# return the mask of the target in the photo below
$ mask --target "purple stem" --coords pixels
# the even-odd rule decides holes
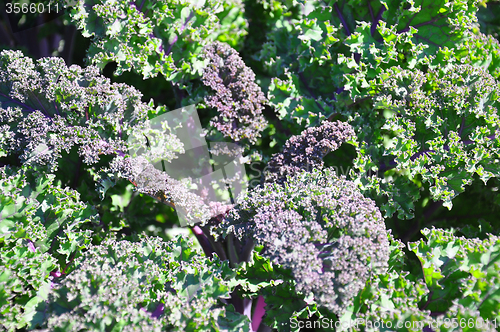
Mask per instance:
[[[28,105],[18,101],[0,92],[0,96],[1,96],[7,99],[8,101],[18,105],[26,109],[26,111],[34,112],[37,111],[37,110],[29,106]],[[43,112],[41,112],[43,115],[49,118],[52,118],[49,116]]]
[[[266,311],[265,310],[265,306],[267,305],[265,302],[264,297],[260,295],[257,301],[254,313],[252,319],[252,329],[253,331],[257,331],[261,323]]]
[[[119,138],[122,139],[122,133],[123,121],[123,117],[122,117],[119,122],[120,125],[119,130]]]
[[[167,56],[168,56],[172,50],[173,46],[177,41],[178,40],[178,36],[176,35],[165,53],[162,46],[161,48],[160,46],[160,51],[164,52],[164,53],[166,57]],[[182,33],[187,25],[187,24],[191,19],[194,15],[195,14],[191,11],[189,16],[187,18],[183,25],[182,25],[180,29],[180,33]],[[136,9],[140,12],[142,12],[143,6],[145,2],[145,0],[143,0],[140,6],[138,8],[132,0],[130,3],[131,7],[132,5],[136,7]],[[152,32],[150,35],[151,38],[155,38],[162,39],[157,37],[156,37]],[[143,13],[142,13],[144,17],[146,17],[149,10]]]
[[[470,140],[465,140],[467,141],[462,141],[464,145],[468,145],[474,143],[474,142]],[[492,134],[494,135],[492,135],[486,137],[490,139],[494,139],[496,138],[496,134]]]
[[[465,116],[464,118],[463,116],[462,121],[459,131],[458,135],[461,136],[462,132],[464,128],[465,122]]]
[[[351,33],[343,16],[339,8],[337,3],[335,3],[334,6],[341,21],[344,27],[345,27],[347,37],[348,35],[349,37]],[[361,54],[357,53],[354,53],[354,59],[358,65],[361,58]]]
[[[211,234],[210,236],[210,231],[207,224],[206,226],[200,227],[200,228],[208,240],[210,244],[213,249],[212,252],[216,253],[222,261],[223,260],[228,260],[225,250],[222,243],[215,240]]]
[[[298,73],[299,78],[300,80],[304,85],[309,94],[315,101],[315,102],[319,108],[323,111],[323,114],[327,114],[326,110],[325,110],[317,100],[317,98],[313,91],[310,89],[303,75],[303,73]]]
[[[35,92],[31,92],[36,101],[37,101],[41,108],[42,113],[43,113],[48,117],[50,118],[49,114],[38,98],[36,96],[34,93]]]
[[[415,160],[422,155],[432,153],[436,153],[436,151],[434,150],[425,150],[416,153],[410,157],[410,160],[413,161]],[[394,159],[389,163],[389,165],[388,166],[384,165],[379,166],[379,170],[384,171],[391,169],[396,167],[397,164]],[[473,141],[469,140],[465,140],[461,142],[465,145],[469,145],[474,143]],[[495,139],[496,138],[496,134],[491,135],[487,136],[487,138],[491,139]],[[449,151],[449,146],[446,144],[443,148],[447,151]]]
[[[165,54],[167,57],[170,53],[174,44],[175,44],[178,39],[178,38],[177,34],[175,37],[174,35],[174,38],[172,42],[169,46],[169,47],[165,53]]]
[[[253,301],[250,299],[242,298],[237,294],[237,290],[235,289],[231,294],[231,302],[238,313],[245,315],[251,320],[252,319],[251,315],[252,303]]]
[[[425,154],[433,153],[437,152],[434,150],[426,150],[416,153],[410,157],[410,160],[413,161],[417,159],[419,157]],[[445,150],[449,150],[450,149],[446,147],[448,146],[444,146]]]
[[[370,29],[371,35],[373,36],[375,32],[379,22],[382,16],[382,15],[386,9],[383,5],[382,6],[376,16],[372,25]]]
[[[441,15],[430,20],[417,24],[412,27],[417,28],[418,28],[425,25],[431,24],[437,21],[443,17]],[[408,32],[410,29],[409,23],[405,28],[397,32],[399,34],[404,32]]]
[[[349,36],[351,33],[343,16],[339,8],[337,2],[336,4],[335,2],[334,7],[338,15],[340,20],[344,27],[346,31],[346,35]]]
[[[251,315],[252,307],[253,300],[252,299],[248,299],[244,298],[243,301],[243,315],[247,316],[250,320],[252,319]]]
[[[50,275],[57,278],[62,276],[63,273],[61,271],[57,270],[50,272]]]
[[[249,261],[252,253],[255,246],[253,239],[248,239],[241,251],[239,257],[240,257],[240,261]]]
[[[371,1],[368,1],[368,6],[370,14],[370,16],[373,22],[375,22],[375,19],[373,14],[373,10],[371,5]]]
[[[28,242],[28,249],[32,252],[36,252],[36,249],[32,241],[30,239]]]
[[[359,53],[354,53],[354,60],[355,60],[358,65],[359,63],[361,58],[361,54]]]
[[[196,237],[206,256],[212,259],[214,250],[207,237],[203,232],[199,226],[195,226],[191,228],[192,231]]]
[[[183,32],[186,27],[188,23],[194,15],[193,11],[192,10],[184,23],[181,27],[179,33],[180,34]],[[174,39],[172,42],[169,46],[168,50],[165,52],[165,56],[168,56],[170,53],[174,44],[175,44],[178,39],[178,38],[177,34],[174,38]]]
[[[437,21],[442,18],[444,17],[442,16],[438,16],[430,20],[417,24],[412,27],[417,28],[418,28],[425,25],[431,24]],[[405,28],[402,29],[396,32],[399,34],[407,32],[410,30],[411,23],[417,13],[415,13],[411,19],[410,19]],[[439,46],[431,41],[420,36],[416,36],[432,44]],[[384,38],[380,38],[382,39],[377,40],[378,42],[382,42]]]
[[[164,304],[162,303],[160,303],[153,313],[150,315],[154,318],[158,318],[163,314],[164,310]]]
[[[56,103],[54,102],[56,101],[53,101],[53,105],[56,111],[57,115],[61,116],[61,115],[58,108]]]
[[[410,29],[409,28],[411,24],[411,23],[415,17],[416,17],[417,13],[415,13],[408,22],[406,26],[406,27],[396,33],[401,33],[408,32]]]
[[[138,11],[142,11],[143,5],[144,7],[145,0],[143,0],[141,4],[138,8]]]
[[[436,47],[440,47],[442,46],[438,44],[434,42],[433,42],[429,39],[417,34],[415,35],[416,39],[420,39]]]

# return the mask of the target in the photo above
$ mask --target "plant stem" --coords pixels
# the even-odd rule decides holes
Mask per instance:
[[[208,239],[199,226],[193,226],[195,227],[191,227],[191,229],[193,233],[196,237],[206,256],[210,258],[214,257],[213,256],[214,249]]]

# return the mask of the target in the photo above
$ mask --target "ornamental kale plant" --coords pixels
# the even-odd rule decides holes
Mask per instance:
[[[265,126],[265,120],[262,116],[261,112],[265,98],[259,86],[253,82],[255,78],[255,74],[244,63],[235,50],[219,42],[215,42],[204,50],[203,57],[209,61],[205,69],[204,67],[202,80],[204,85],[211,88],[216,94],[205,97],[205,101],[208,107],[216,108],[219,114],[209,123],[222,133],[235,141],[239,141],[243,138],[247,138],[254,144],[259,133]],[[243,128],[239,125],[241,123]]]
[[[44,0],[7,3],[0,17],[0,325],[4,331],[442,331],[498,331],[500,322],[500,195],[500,42],[500,5],[497,1],[457,0],[410,1],[194,0]]]
[[[237,210],[231,210],[221,226],[239,237],[251,237],[257,244],[265,246],[265,251],[260,253],[274,264],[290,269],[296,282],[296,291],[305,294],[313,294],[315,301],[337,315],[342,315],[371,274],[385,270],[389,255],[389,246],[386,229],[379,211],[372,200],[363,197],[354,183],[336,175],[331,169],[319,170],[313,168],[312,172],[303,171],[288,177],[283,185],[269,184],[255,190],[246,197]]]
[[[49,331],[79,331],[83,329],[99,330],[104,329],[133,330],[139,329],[154,331],[192,331],[207,330],[211,327],[217,330],[240,330],[249,331],[248,318],[234,312],[234,306],[224,306],[223,299],[230,299],[230,285],[226,279],[231,272],[227,263],[202,257],[198,251],[192,249],[192,243],[186,238],[180,236],[171,241],[165,242],[159,238],[144,238],[139,242],[107,240],[95,246],[74,262],[72,270],[65,279],[55,286],[44,312],[48,318],[47,327]]]

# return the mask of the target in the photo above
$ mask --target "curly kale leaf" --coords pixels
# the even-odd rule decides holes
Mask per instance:
[[[73,190],[54,185],[54,175],[41,175],[25,168],[17,169],[2,167],[0,171],[0,265],[3,271],[0,283],[2,291],[0,303],[0,322],[6,328],[11,330],[25,326],[35,326],[39,320],[34,309],[37,304],[47,299],[47,294],[50,290],[52,277],[60,275],[70,261],[81,254],[81,251],[89,246],[91,241],[91,225],[97,223],[97,211],[79,200],[79,194]]]
[[[142,94],[134,88],[123,84],[112,84],[109,79],[100,75],[96,67],[81,68],[75,65],[67,67],[61,58],[45,58],[35,61],[25,56],[19,51],[1,51],[0,56],[0,125],[4,131],[0,137],[0,155],[4,156],[13,154],[18,155],[23,163],[29,165],[46,165],[51,172],[56,170],[63,151],[68,153],[74,146],[78,147],[78,152],[85,164],[96,164],[102,155],[123,155],[127,150],[125,140],[135,127],[147,120],[148,112],[155,113],[152,105],[141,102]]]
[[[247,22],[243,17],[244,8],[240,0],[216,1],[212,0],[200,2],[179,0],[173,1],[139,1],[135,3],[123,0],[113,2],[97,0],[81,0],[72,7],[71,18],[78,28],[82,30],[85,37],[93,37],[88,53],[91,62],[102,68],[109,62],[117,62],[116,74],[133,69],[147,78],[156,76],[159,72],[169,80],[179,81],[184,76],[188,77],[201,69],[203,64],[197,57],[202,48],[212,41],[219,40],[234,46],[241,45],[242,37],[246,35]]]
[[[293,277],[296,283],[295,290],[307,296],[311,293],[315,302],[340,316],[351,303],[352,299],[363,286],[372,273],[382,273],[387,265],[389,250],[385,225],[378,209],[372,200],[363,197],[354,183],[336,175],[334,171],[328,168],[321,171],[314,168],[311,173],[301,172],[288,177],[284,185],[268,183],[251,191],[237,208],[229,212],[229,217],[222,223],[220,231],[224,233],[233,233],[240,237],[252,237],[257,244],[265,246],[263,256],[270,258],[272,262],[292,271]]]
[[[273,263],[268,257],[264,257],[255,251],[248,262],[244,262],[239,266],[235,280],[241,287],[241,294],[246,297],[257,298],[257,301],[264,301],[265,316],[264,321],[266,325],[279,331],[291,331],[290,326],[290,320],[300,318],[308,318],[318,311],[318,307],[309,294],[302,294],[296,290],[297,284],[291,269]]]
[[[418,70],[390,69],[380,75],[379,79],[372,82],[373,89],[378,91],[373,108],[360,111],[355,118],[356,125],[363,129],[360,140],[365,141],[360,144],[362,151],[367,151],[359,156],[356,165],[362,178],[371,165],[383,166],[385,171],[390,170],[392,178],[382,182],[373,175],[364,188],[377,188],[374,190],[390,198],[382,208],[388,216],[397,211],[403,216],[408,217],[412,215],[413,203],[419,196],[417,185],[413,181],[419,177],[430,186],[430,192],[433,199],[443,201],[445,206],[451,209],[453,198],[464,191],[464,186],[470,184],[475,173],[485,183],[492,177],[500,176],[498,160],[500,153],[500,143],[497,132],[500,127],[498,85],[497,81],[485,71],[469,65],[451,65],[422,72]],[[387,156],[393,157],[388,166],[384,165]],[[408,201],[404,201],[403,197],[407,197]]]
[[[282,183],[286,181],[287,175],[292,175],[303,170],[311,171],[314,168],[322,168],[324,164],[323,159],[327,154],[337,149],[344,142],[355,143],[355,134],[352,128],[349,124],[340,121],[334,122],[324,121],[319,127],[311,127],[303,131],[300,135],[294,136],[286,141],[282,152],[273,155],[266,168],[264,181]]]
[[[255,75],[251,69],[247,67],[237,52],[228,46],[216,41],[203,50],[202,57],[209,62],[204,69],[202,78],[203,84],[213,91],[204,99],[208,107],[215,108],[219,114],[212,120],[210,124],[225,135],[235,141],[239,141],[246,138],[252,143],[255,143],[260,133],[266,127],[266,122],[262,114],[263,105],[267,102],[260,88],[255,82]]]
[[[271,78],[268,98],[281,120],[306,126],[317,126],[324,118],[346,120],[353,128],[360,143],[357,160],[359,173],[353,178],[369,196],[375,199],[387,217],[397,213],[399,218],[407,219],[413,217],[414,203],[420,196],[420,189],[412,183],[419,179],[407,174],[416,169],[402,165],[400,169],[383,174],[401,161],[401,154],[408,154],[407,159],[430,150],[435,151],[436,167],[424,181],[431,186],[433,200],[441,200],[451,209],[451,200],[462,191],[475,167],[481,172],[483,180],[497,172],[487,165],[496,158],[479,152],[466,172],[460,167],[452,170],[440,161],[443,149],[427,147],[426,129],[416,128],[416,139],[410,135],[398,136],[402,145],[400,152],[390,151],[384,147],[401,132],[386,127],[387,122],[383,117],[393,114],[378,104],[381,99],[405,95],[404,88],[385,85],[385,81],[398,77],[399,72],[428,75],[428,71],[447,71],[452,66],[459,68],[469,65],[471,75],[483,77],[483,83],[477,84],[497,86],[493,79],[499,78],[500,44],[493,37],[482,34],[476,24],[476,3],[464,1],[422,1],[418,2],[382,1],[351,1],[347,2],[325,1],[309,2],[301,1],[264,3],[269,17],[267,41],[255,58],[264,62],[266,71]],[[476,99],[484,99],[485,112],[494,113],[487,103],[488,98],[493,104],[497,94],[488,95],[488,88],[478,88]],[[484,128],[481,124],[474,123],[471,115],[464,126],[469,130],[481,132]],[[443,129],[441,135],[445,141],[453,139],[451,129]],[[475,141],[460,132],[460,141]],[[368,176],[366,172],[378,172],[377,176]],[[449,146],[451,142],[435,143],[442,146]],[[475,143],[467,146],[465,150],[476,148]],[[418,81],[422,77],[413,75],[412,79]],[[489,138],[496,133],[490,128]],[[460,101],[456,105],[468,107]],[[432,87],[430,82],[424,89]],[[414,104],[407,104],[409,110]]]
[[[267,124],[261,112],[266,100],[260,88],[255,82],[255,75],[251,69],[247,67],[237,52],[243,41],[242,37],[246,35],[247,23],[243,15],[244,7],[240,0],[210,1],[196,2],[180,0],[172,1],[142,1],[139,5],[122,0],[113,2],[80,0],[72,11],[72,20],[83,32],[86,37],[93,37],[88,53],[91,63],[103,68],[108,62],[117,62],[117,75],[132,70],[142,74],[145,79],[162,74],[170,84],[163,87],[168,91],[173,90],[177,107],[201,103],[200,108],[208,108],[218,111],[210,123],[209,134],[221,134],[236,141],[244,140],[254,144]]]
[[[430,326],[434,322],[429,310],[421,309],[419,305],[424,296],[429,293],[424,281],[413,276],[406,270],[406,257],[403,251],[404,245],[401,241],[395,239],[389,234],[390,251],[387,274],[372,275],[364,287],[353,300],[353,305],[347,309],[344,315],[339,318],[339,324],[345,327],[344,331],[375,331],[380,329],[374,324],[383,324],[388,327],[398,327],[397,331],[421,331]],[[329,313],[322,313],[328,317]]]
[[[395,1],[352,1],[341,3],[334,1],[318,1],[311,3],[304,1],[293,1],[292,6],[275,3],[268,7],[279,6],[273,12],[267,39],[257,58],[265,63],[265,67],[272,79],[268,97],[279,113],[280,118],[290,121],[306,121],[307,125],[337,113],[339,108],[356,101],[367,87],[366,82],[379,74],[381,70],[395,66],[410,68],[417,66],[428,56],[434,55],[439,48],[460,49],[457,56],[463,57],[470,52],[461,44],[472,35],[476,6],[466,1],[423,1],[419,3]],[[338,93],[349,90],[349,98],[338,100]],[[481,45],[479,53],[485,52]]]
[[[430,291],[425,300],[425,308],[433,312],[446,313],[441,319],[449,318],[458,315],[467,319],[476,316],[477,319],[490,320],[499,319],[498,313],[500,309],[499,300],[500,293],[499,282],[500,240],[497,236],[491,235],[485,240],[457,237],[453,235],[453,230],[446,230],[434,229],[425,229],[421,232],[428,239],[409,244],[409,249],[415,253],[421,262],[425,281]]]
[[[216,259],[208,259],[193,249],[193,243],[186,238],[180,236],[166,243],[159,238],[145,237],[139,242],[108,240],[92,248],[75,261],[69,274],[54,289],[47,304],[38,308],[40,313],[46,313],[47,320],[44,326],[50,331],[78,331],[85,329],[104,331],[112,329],[132,331],[138,328],[150,331],[198,331],[203,330],[250,331],[250,322],[247,317],[236,313],[231,305],[225,307],[223,301],[229,298],[231,289],[226,279],[232,274],[227,263]]]
[[[34,61],[18,51],[1,51],[0,56],[0,126],[3,130],[0,136],[0,157],[19,157],[22,164],[53,173],[61,168],[74,176],[75,169],[70,168],[82,163],[89,166],[99,163],[104,155],[111,156],[109,164],[101,163],[99,168],[89,170],[90,182],[98,182],[102,200],[106,191],[113,185],[117,176],[142,184],[138,190],[156,196],[159,190],[167,186],[172,190],[172,195],[182,195],[186,188],[164,174],[154,174],[156,187],[143,189],[152,178],[143,179],[151,174],[134,173],[131,165],[138,167],[142,162],[134,159],[144,150],[149,136],[154,148],[146,151],[145,155],[152,163],[160,157],[162,161],[169,162],[176,157],[176,153],[184,152],[183,144],[175,135],[165,134],[170,129],[162,126],[160,130],[152,125],[148,117],[166,112],[163,107],[153,108],[153,103],[146,104],[141,101],[142,94],[134,88],[123,84],[111,83],[109,79],[99,74],[98,69],[92,66],[83,69],[75,65],[67,67],[61,58],[45,58]],[[189,203],[197,200],[190,195],[186,208],[190,208]],[[72,149],[77,150],[78,155],[70,155]],[[95,183],[86,183],[88,189]],[[182,207],[184,196],[179,201]]]

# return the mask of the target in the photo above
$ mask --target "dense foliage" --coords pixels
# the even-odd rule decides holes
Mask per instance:
[[[0,25],[0,325],[5,331],[297,331],[301,330],[376,331],[498,331],[500,323],[500,115],[500,3],[494,1],[452,0],[413,1],[195,0],[46,0],[37,2],[61,11],[41,14],[29,10],[31,1],[22,2],[19,14],[4,6]]]

